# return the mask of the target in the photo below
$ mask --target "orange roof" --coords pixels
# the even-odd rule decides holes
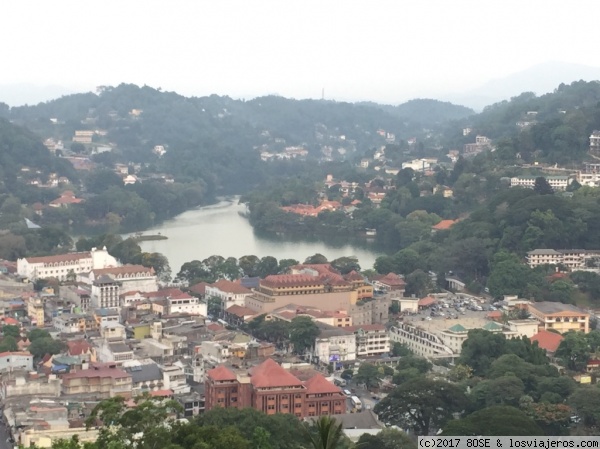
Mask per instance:
[[[73,340],[67,342],[68,350],[69,355],[74,356],[80,355],[89,352],[91,349],[91,345],[87,341],[83,340]]]
[[[251,309],[237,305],[233,305],[227,309],[225,311],[229,313],[235,315],[239,317],[253,316],[257,313]]]
[[[542,330],[530,338],[531,342],[537,342],[539,347],[549,352],[556,352],[561,342],[564,338],[562,335],[544,330]]]
[[[190,287],[189,290],[193,293],[204,295],[206,286],[211,285],[205,282],[200,282]]]
[[[337,393],[341,394],[341,389],[332,383],[327,380],[319,373],[318,373],[304,383],[307,389],[307,394],[316,394]]]
[[[458,220],[442,220],[437,224],[433,226],[432,227],[433,230],[446,230],[451,228],[457,221]]]
[[[290,275],[270,275],[260,282],[262,286],[263,285],[269,287],[287,287],[309,285],[317,285],[321,284],[319,277],[309,275],[301,274],[292,274]]]
[[[287,371],[277,363],[271,359],[267,359],[261,364],[251,370],[251,382],[254,387],[263,388],[270,388],[296,386],[303,386],[303,383],[298,379]]]
[[[71,262],[79,260],[88,258],[89,260],[91,257],[91,252],[78,252],[76,253],[71,253],[59,255],[39,257],[33,257],[25,258],[28,263],[50,263],[67,262]]]
[[[18,356],[22,356],[31,357],[32,355],[31,353],[24,351],[6,351],[8,352],[4,352],[0,353],[0,357],[10,356],[14,355]]]
[[[238,283],[223,279],[221,279],[209,286],[219,289],[221,291],[234,294],[251,294],[252,291]]]
[[[226,330],[225,327],[222,326],[216,323],[212,323],[208,325],[205,327],[209,330],[213,332],[218,332]]]
[[[421,306],[426,307],[436,303],[437,302],[436,299],[430,296],[427,296],[418,300],[418,306]]]
[[[406,284],[402,277],[394,273],[389,272],[387,275],[374,278],[379,282],[379,283],[387,285],[391,287],[396,286],[405,286]]]
[[[237,376],[229,369],[223,365],[219,365],[219,366],[215,368],[210,370],[206,373],[208,377],[214,381],[233,381],[237,380]]]
[[[11,317],[5,317],[4,320],[4,324],[9,325],[17,325],[19,324],[18,320],[15,319]]]
[[[169,389],[165,389],[167,390],[159,390],[150,392],[150,395],[153,397],[169,397],[173,395],[173,391]]]
[[[496,311],[490,311],[487,315],[487,317],[493,320],[496,320],[502,317],[502,312],[498,310],[494,310]]]

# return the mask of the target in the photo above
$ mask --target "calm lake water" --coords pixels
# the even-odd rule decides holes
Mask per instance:
[[[384,253],[376,251],[373,245],[361,240],[348,244],[348,238],[339,237],[339,243],[330,239],[326,241],[306,237],[300,238],[288,236],[268,235],[260,235],[255,232],[246,218],[240,214],[246,213],[246,206],[238,203],[238,198],[234,197],[215,204],[188,211],[144,232],[144,234],[160,234],[166,236],[168,240],[146,241],[141,243],[142,251],[159,252],[165,255],[169,261],[174,276],[185,262],[205,259],[213,255],[238,258],[245,255],[255,255],[259,257],[272,256],[278,259],[292,258],[301,262],[313,254],[320,253],[331,260],[344,256],[357,256],[362,269],[372,268],[375,259]]]

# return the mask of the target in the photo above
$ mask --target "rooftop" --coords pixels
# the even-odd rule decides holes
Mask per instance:
[[[432,227],[433,230],[446,230],[451,228],[458,221],[454,220],[442,220],[437,224],[433,226]]]
[[[557,302],[547,302],[537,302],[529,304],[529,307],[537,310],[545,315],[562,314],[588,315],[586,312],[580,309],[575,306],[569,304],[565,304]]]
[[[267,359],[261,364],[251,370],[251,382],[254,387],[261,388],[278,387],[303,386],[302,382],[283,368],[278,363],[271,359]]]
[[[319,372],[312,377],[304,383],[307,389],[307,394],[322,394],[337,393],[341,394],[341,389],[326,379]]]
[[[58,255],[39,257],[30,257],[25,259],[29,264],[36,263],[51,263],[70,262],[74,262],[83,259],[91,259],[91,252],[76,252],[78,253],[73,253]]]
[[[537,342],[539,347],[547,351],[552,352],[556,352],[561,342],[564,338],[562,335],[544,330],[542,330],[530,338],[531,342]]]
[[[235,294],[251,294],[252,292],[251,290],[243,286],[239,283],[222,279],[209,286],[224,292]]]
[[[229,369],[223,365],[219,365],[219,366],[206,372],[206,375],[214,381],[232,381],[237,380],[237,376]]]

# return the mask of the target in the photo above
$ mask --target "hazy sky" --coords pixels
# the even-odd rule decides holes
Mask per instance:
[[[124,82],[148,85],[189,95],[219,94],[245,98],[274,93],[293,98],[319,98],[324,87],[326,97],[341,100],[370,100],[393,103],[417,96],[432,96],[439,92],[464,90],[546,61],[564,61],[599,66],[597,26],[593,22],[600,12],[599,1],[475,0],[312,1],[270,0],[70,0],[14,0],[0,3],[0,51],[1,59],[0,84],[29,83],[40,85],[58,85],[79,90],[90,90],[99,85],[114,85]]]

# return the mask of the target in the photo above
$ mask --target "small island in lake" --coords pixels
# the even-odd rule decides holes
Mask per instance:
[[[164,236],[159,233],[158,234],[154,234],[144,235],[140,233],[136,233],[133,237],[133,238],[136,242],[151,241],[162,240],[166,240],[169,238],[166,236]]]

